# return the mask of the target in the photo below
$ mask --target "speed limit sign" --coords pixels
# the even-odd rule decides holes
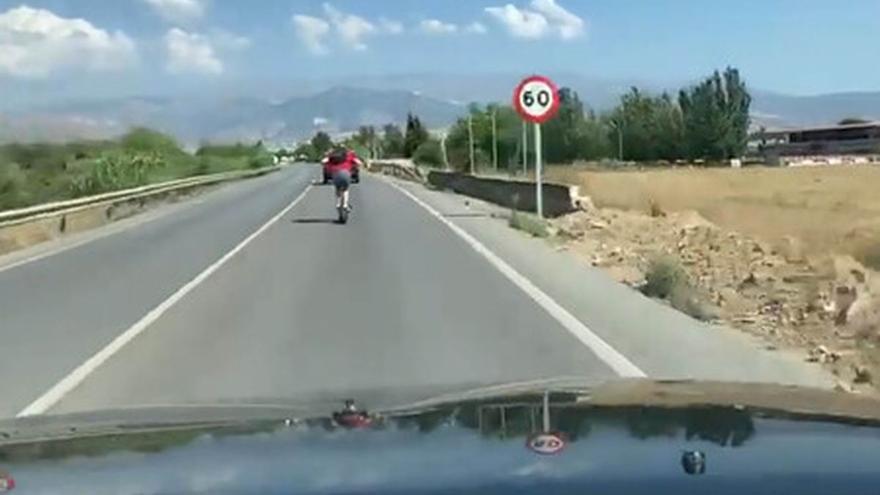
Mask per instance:
[[[553,117],[558,111],[560,102],[557,86],[549,79],[542,76],[532,76],[523,80],[517,87],[514,93],[514,107],[523,119],[538,124],[544,123]]]
[[[514,107],[521,117],[527,122],[534,123],[536,193],[535,198],[535,208],[538,216],[543,218],[543,187],[542,180],[543,152],[541,132],[541,125],[551,119],[558,112],[560,104],[559,93],[557,87],[549,78],[535,75],[522,80],[514,91],[513,98]],[[526,131],[524,126],[523,150],[527,147]],[[527,156],[524,150],[524,168]]]

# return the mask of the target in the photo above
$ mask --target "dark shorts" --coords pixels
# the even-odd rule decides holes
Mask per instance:
[[[337,170],[333,175],[333,182],[335,187],[337,191],[343,191],[348,190],[351,182],[351,175],[350,171],[346,170]]]

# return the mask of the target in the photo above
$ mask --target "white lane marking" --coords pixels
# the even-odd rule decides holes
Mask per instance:
[[[523,291],[566,329],[585,345],[614,371],[622,377],[647,377],[645,373],[627,358],[596,334],[527,278],[518,272],[484,245],[464,230],[446,218],[442,214],[409,191],[387,179],[388,184],[407,196],[460,237],[512,282]]]
[[[66,376],[41,396],[21,411],[15,416],[20,417],[37,415],[45,412],[56,404],[79,385],[92,373],[111,357],[145,330],[185,296],[208,278],[250,243],[277,222],[298,204],[313,187],[309,184],[291,203],[224,255],[154,308],[124,332]]]

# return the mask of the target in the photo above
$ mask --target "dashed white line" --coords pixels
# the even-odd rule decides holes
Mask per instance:
[[[595,355],[609,366],[614,372],[623,377],[646,377],[645,373],[627,358],[596,334],[527,278],[521,274],[483,244],[463,229],[446,218],[442,214],[409,191],[387,179],[387,183],[408,197],[451,230],[482,256],[493,266],[524,292],[575,337],[590,349]]]
[[[17,414],[17,418],[42,414],[55,405],[78,386],[91,374],[111,357],[145,330],[178,302],[208,278],[250,243],[277,222],[300,202],[313,186],[309,185],[293,201],[254,232],[166,299],[107,345],[63,378],[46,392]]]

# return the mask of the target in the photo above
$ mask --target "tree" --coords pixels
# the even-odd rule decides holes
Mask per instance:
[[[328,134],[323,131],[318,131],[314,136],[311,141],[311,145],[316,156],[321,157],[330,150],[334,145],[332,140]]]
[[[630,160],[655,160],[662,159],[669,160],[681,157],[682,124],[680,111],[669,95],[653,96],[644,93],[634,86],[629,92],[621,97],[621,102],[607,118],[609,125],[609,139],[616,143],[622,143],[623,157]]]
[[[135,128],[124,134],[120,139],[120,143],[125,150],[137,152],[157,152],[171,154],[182,154],[183,152],[173,137],[164,134],[147,128]]]
[[[369,157],[371,152],[369,148],[358,139],[358,136],[352,136],[342,141],[344,142],[340,143],[347,149],[354,151],[357,156],[363,158]]]
[[[428,140],[429,136],[428,132],[423,126],[419,118],[411,114],[408,114],[406,132],[404,140],[404,157],[411,158],[418,147],[423,143]]]
[[[293,156],[295,160],[300,160],[313,162],[319,160],[320,156],[310,142],[305,142],[298,145],[296,149],[293,152]]]
[[[404,136],[399,127],[393,124],[387,124],[383,130],[383,137],[381,147],[382,147],[383,155],[390,158],[399,158],[404,156]]]
[[[418,164],[433,167],[441,167],[444,165],[443,160],[443,154],[440,141],[436,139],[430,138],[416,149],[413,155],[414,162]]]
[[[377,134],[375,128],[372,126],[361,126],[358,131],[355,137],[355,141],[364,147],[367,152],[366,156],[370,158],[375,158],[377,147]]]
[[[594,159],[607,153],[607,138],[603,134],[601,124],[592,113],[587,113],[584,106],[577,93],[569,88],[564,87],[559,90],[560,106],[558,114],[544,125],[543,134],[544,153],[548,162],[562,163],[569,162],[579,159]]]
[[[679,104],[682,114],[686,146],[688,154],[691,158],[705,158],[724,159],[742,155],[745,151],[747,145],[751,97],[737,69],[728,67],[722,75],[717,71],[711,76],[699,84],[679,92]]]
[[[451,168],[458,171],[464,172],[469,170],[469,161],[470,157],[468,127],[468,118],[459,118],[456,122],[450,129],[446,139],[447,151],[447,156]]]
[[[471,143],[471,130],[473,135],[473,153],[475,161],[474,167],[477,171],[491,167],[493,154],[493,145],[492,121],[494,113],[498,143],[498,159],[499,167],[503,166],[513,159],[518,149],[519,131],[519,120],[512,108],[492,105],[485,108],[473,103],[469,108],[469,117],[460,118],[449,131],[446,141],[449,161],[452,168],[462,171],[470,171]]]

